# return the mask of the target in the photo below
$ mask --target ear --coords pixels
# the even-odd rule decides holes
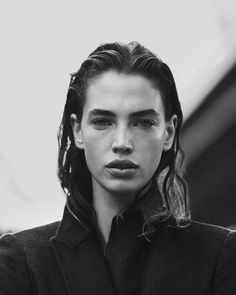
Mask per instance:
[[[71,114],[70,117],[70,121],[73,133],[74,139],[75,144],[77,148],[82,149],[84,149],[84,146],[82,133],[81,128],[81,124],[78,119],[76,115],[75,114]]]
[[[168,122],[166,122],[166,126],[164,142],[163,150],[166,151],[170,150],[172,146],[174,140],[175,134],[176,129],[178,120],[177,115],[174,114]]]

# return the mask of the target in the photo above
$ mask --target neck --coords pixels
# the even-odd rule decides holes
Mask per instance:
[[[112,220],[114,217],[136,199],[134,194],[115,194],[111,192],[107,191],[93,180],[93,205],[96,212],[97,218],[97,222],[103,244],[106,245],[108,241]]]

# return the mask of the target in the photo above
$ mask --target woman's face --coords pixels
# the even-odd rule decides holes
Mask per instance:
[[[151,179],[159,164],[163,150],[167,150],[171,147],[174,137],[176,121],[176,115],[173,116],[170,121],[166,122],[164,113],[164,109],[160,93],[152,84],[149,80],[139,75],[118,73],[114,71],[107,71],[89,82],[86,94],[86,99],[81,122],[76,121],[76,115],[72,114],[71,119],[76,146],[80,149],[84,149],[85,156],[88,168],[91,172],[92,178],[93,190],[97,189],[115,194],[123,194],[133,196]]]

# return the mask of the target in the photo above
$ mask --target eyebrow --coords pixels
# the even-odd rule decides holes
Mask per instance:
[[[131,117],[136,117],[149,116],[158,117],[160,116],[159,113],[158,113],[153,109],[145,109],[147,110],[143,110],[131,113],[130,116]]]
[[[132,112],[130,115],[131,118],[147,116],[152,116],[157,117],[161,116],[153,109],[144,109],[146,110],[135,111],[137,112]],[[94,109],[89,113],[89,117],[96,116],[101,115],[99,116],[116,117],[116,114],[114,112],[106,110],[100,109]]]

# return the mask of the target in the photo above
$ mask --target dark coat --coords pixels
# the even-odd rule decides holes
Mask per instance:
[[[137,236],[141,223],[134,217],[120,220],[118,226],[113,218],[110,236],[105,255],[99,246],[95,236],[87,231],[84,226],[72,217],[66,208],[62,221],[13,234],[4,235],[0,240],[0,295],[26,295],[30,294],[45,295],[98,295],[102,294],[143,295],[156,294],[170,295],[177,294],[205,295],[209,294],[220,295],[231,295],[236,294],[236,232],[232,232],[226,229],[192,221],[190,226],[183,228],[164,227],[160,229],[151,242],[147,241],[143,236]]]

